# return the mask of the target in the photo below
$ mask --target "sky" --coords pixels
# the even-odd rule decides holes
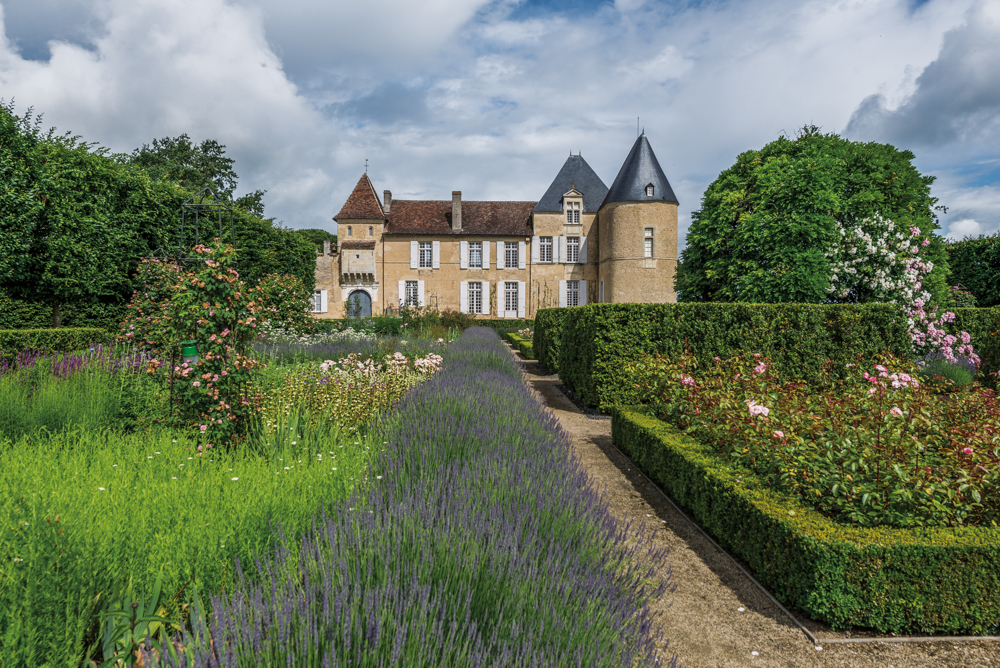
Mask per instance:
[[[121,152],[183,133],[224,143],[240,177],[237,194],[264,188],[266,211],[287,227],[337,229],[332,219],[366,168],[378,193],[389,188],[394,198],[450,199],[451,190],[462,190],[464,199],[538,200],[571,152],[580,152],[609,187],[635,139],[637,117],[680,201],[680,246],[706,187],[741,154],[811,124],[854,140],[886,142],[913,152],[918,170],[937,178],[931,193],[945,206],[940,233],[954,239],[1000,231],[1000,2],[993,0],[350,0],[0,0],[0,98],[43,115],[43,124]]]

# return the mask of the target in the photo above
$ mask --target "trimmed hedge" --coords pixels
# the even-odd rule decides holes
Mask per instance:
[[[69,352],[86,348],[93,343],[108,343],[115,337],[106,330],[98,328],[57,328],[55,329],[34,329],[0,330],[0,358],[11,360],[25,349],[46,349],[62,352]]]
[[[535,359],[532,341],[529,339],[522,337],[515,332],[509,332],[504,335],[510,342],[514,348],[520,352],[523,357],[530,360]]]
[[[539,310],[536,314],[533,342],[539,362],[551,373],[559,374],[559,353],[562,334],[563,320],[569,309],[565,308],[551,308]]]
[[[474,322],[476,326],[488,327],[495,330],[498,334],[502,335],[509,332],[515,332],[520,329],[531,328],[534,326],[534,319],[478,319]]]
[[[911,354],[907,326],[899,306],[888,304],[847,305],[682,303],[678,304],[595,304],[564,310],[558,353],[558,372],[563,381],[588,405],[604,406],[641,403],[641,397],[628,375],[627,364],[650,354],[676,355],[690,349],[703,364],[717,356],[725,359],[743,351],[758,352],[770,357],[778,375],[816,381],[823,361],[830,359],[844,365],[860,353],[866,357],[886,352],[902,356]],[[988,309],[955,309],[957,326],[967,330],[984,362],[980,380],[989,385],[994,383],[987,375],[1000,367],[1000,308]],[[543,334],[548,347],[552,337]]]
[[[855,627],[871,628],[883,633],[990,634],[1000,622],[1000,527],[908,530],[892,528],[857,528],[837,523],[795,499],[766,488],[752,472],[729,465],[705,447],[669,425],[632,407],[612,407],[612,441],[645,473],[686,510],[728,550],[746,562],[758,578],[779,600],[836,629]]]

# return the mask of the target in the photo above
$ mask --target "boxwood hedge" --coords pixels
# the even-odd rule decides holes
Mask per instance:
[[[552,373],[559,373],[558,361],[562,330],[563,317],[570,311],[565,308],[550,308],[539,310],[536,314],[533,344],[537,358],[543,367]]]
[[[546,325],[535,329],[541,362],[549,368],[554,336],[558,328],[557,366],[560,377],[586,403],[597,406],[641,403],[641,398],[629,377],[627,364],[649,354],[675,355],[689,349],[705,364],[716,356],[726,359],[741,351],[759,352],[771,358],[775,370],[782,376],[816,380],[825,359],[845,364],[859,354],[869,356],[887,352],[902,356],[909,355],[910,347],[906,321],[899,306],[888,304],[847,305],[685,303],[677,304],[595,304],[563,310],[561,317],[551,315],[549,310],[539,312],[538,319]],[[1000,306],[989,309],[955,309],[957,327],[969,331],[984,363],[979,379],[992,386],[988,373],[1000,369]]]
[[[758,578],[779,600],[834,628],[864,627],[887,633],[995,634],[1000,620],[1000,527],[935,528],[912,530],[889,528],[860,528],[839,524],[793,498],[766,488],[752,472],[729,465],[704,446],[665,423],[644,413],[642,408],[616,407],[612,409],[612,442],[727,549],[748,564]]]

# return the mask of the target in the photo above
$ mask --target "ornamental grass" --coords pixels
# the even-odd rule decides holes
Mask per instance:
[[[491,329],[470,328],[448,351],[442,371],[409,393],[379,427],[384,448],[368,474],[371,485],[360,487],[347,499],[328,502],[314,517],[312,527],[301,541],[278,531],[278,547],[253,564],[251,577],[238,562],[235,592],[214,598],[210,618],[170,644],[147,650],[147,665],[176,666],[570,666],[656,665],[661,632],[651,617],[648,601],[674,589],[668,578],[657,577],[667,553],[626,539],[630,526],[615,519],[570,450],[568,436],[527,386],[517,364]]]

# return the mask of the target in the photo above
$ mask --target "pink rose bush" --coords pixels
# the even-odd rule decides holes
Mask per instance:
[[[993,390],[976,386],[962,391],[944,379],[921,383],[912,364],[889,356],[875,363],[858,358],[841,381],[829,361],[824,368],[827,381],[820,387],[776,379],[764,357],[744,355],[712,362],[702,369],[694,356],[645,358],[630,369],[657,416],[693,437],[724,460],[754,472],[765,484],[792,494],[838,521],[863,526],[951,526],[1000,523],[1000,404]]]

